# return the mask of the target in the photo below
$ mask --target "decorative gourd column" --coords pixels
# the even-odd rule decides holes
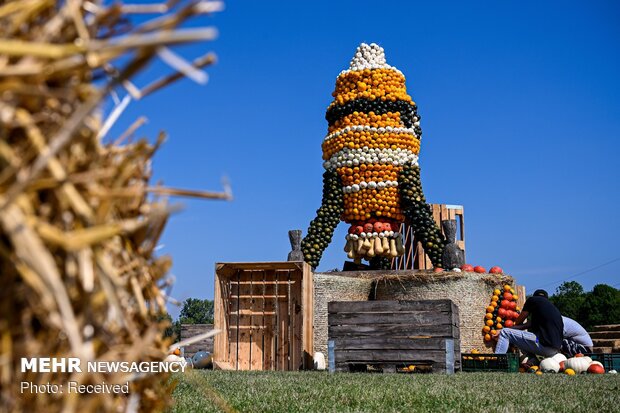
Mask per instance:
[[[404,75],[397,69],[387,64],[383,49],[377,45],[363,43],[358,47],[348,70],[341,72],[336,81],[333,101],[327,109],[328,133],[322,145],[325,171],[323,181],[323,201],[302,242],[303,258],[313,267],[317,267],[323,252],[330,242],[335,228],[341,219],[350,224],[345,247],[348,257],[358,261],[365,259],[379,269],[392,259],[403,254],[402,236],[398,231],[402,222],[408,222],[414,229],[416,238],[421,241],[434,266],[441,266],[442,256],[445,240],[435,223],[422,191],[418,159],[422,133],[415,103],[407,93]]]

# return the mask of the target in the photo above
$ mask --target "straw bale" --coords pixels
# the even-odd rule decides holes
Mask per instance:
[[[154,143],[132,138],[144,119],[139,119],[121,136],[111,140],[108,133],[130,100],[140,99],[184,76],[204,82],[199,69],[215,62],[211,53],[188,63],[169,49],[174,45],[214,39],[214,28],[180,28],[189,18],[221,9],[220,2],[171,1],[157,5],[126,5],[121,2],[24,0],[0,2],[0,210],[0,351],[0,407],[17,412],[160,411],[167,405],[169,392],[166,375],[85,372],[86,361],[155,361],[164,359],[171,343],[163,337],[164,324],[156,321],[166,306],[170,258],[157,256],[154,251],[172,208],[157,195],[180,195],[229,200],[230,195],[171,189],[150,185],[151,159],[163,140],[163,135]],[[20,382],[64,384],[73,379],[83,384],[130,383],[130,394],[20,393]],[[21,372],[20,363],[22,357],[81,357],[84,374]],[[172,72],[140,89],[132,80],[156,57],[172,66]],[[111,97],[124,96],[104,120],[99,107]],[[136,13],[153,14],[134,20],[131,15]]]
[[[314,273],[313,277],[314,285],[314,350],[321,352],[327,357],[328,325],[328,303],[332,301],[364,301],[368,300],[371,293],[373,282],[372,278],[368,277],[347,276],[347,273],[336,272],[332,273]]]
[[[435,273],[427,271],[400,271],[398,275],[389,275],[377,277],[373,287],[376,300],[417,300],[450,299],[459,307],[460,319],[461,351],[468,351],[475,348],[480,350],[486,348],[481,332],[485,313],[494,289],[505,284],[515,285],[512,277],[506,275],[498,276],[490,274],[481,274],[466,272],[449,272]]]

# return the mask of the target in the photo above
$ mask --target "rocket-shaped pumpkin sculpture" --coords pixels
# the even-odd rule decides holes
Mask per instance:
[[[404,254],[402,235],[398,232],[402,223],[406,222],[413,227],[416,239],[421,241],[434,266],[440,267],[445,240],[433,219],[430,208],[426,203],[421,186],[418,158],[422,133],[415,103],[407,93],[404,75],[397,69],[388,65],[382,48],[375,44],[362,43],[358,48],[348,70],[339,73],[333,95],[334,99],[327,109],[328,132],[322,144],[325,173],[323,177],[323,201],[301,244],[304,258],[312,267],[317,267],[323,252],[327,247],[340,220],[350,224],[345,247],[348,257],[358,261],[366,258],[374,268],[389,268],[390,260]]]

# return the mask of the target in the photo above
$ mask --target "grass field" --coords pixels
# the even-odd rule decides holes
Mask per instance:
[[[173,394],[175,402],[170,413],[235,411],[244,412],[450,412],[620,412],[620,375],[587,375],[573,376],[549,374],[538,376],[532,374],[484,373],[461,373],[450,376],[435,374],[416,374],[412,375],[390,374],[347,373],[332,374],[321,372],[230,372],[198,370],[174,377],[179,382]]]

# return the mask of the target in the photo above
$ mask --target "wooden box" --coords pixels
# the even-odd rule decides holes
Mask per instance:
[[[212,324],[181,324],[180,340],[184,340],[210,331],[214,328]],[[206,351],[212,354],[214,344],[212,336],[208,338],[184,347],[183,352],[184,357],[193,357],[194,354],[199,351]]]
[[[312,272],[310,266],[303,262],[268,262],[264,263],[216,263],[215,281],[214,320],[215,328],[223,331],[214,338],[214,368],[240,370],[295,370],[311,368],[313,351],[313,293]]]
[[[392,265],[391,269],[396,270],[427,269],[432,269],[433,265],[424,251],[421,243],[415,238],[413,230],[408,224],[401,224],[400,232],[403,234],[403,241],[405,249],[405,254],[392,260]],[[443,232],[441,221],[446,220],[457,220],[457,240],[455,244],[465,252],[464,206],[456,205],[431,204],[433,216],[436,223]]]
[[[370,365],[390,371],[411,365],[432,367],[432,370],[451,373],[460,366],[459,323],[459,314],[457,306],[451,300],[424,300],[422,301],[376,301],[330,302],[328,306],[328,332],[330,345],[333,346],[333,354],[329,354],[333,369],[337,371],[351,371]]]

